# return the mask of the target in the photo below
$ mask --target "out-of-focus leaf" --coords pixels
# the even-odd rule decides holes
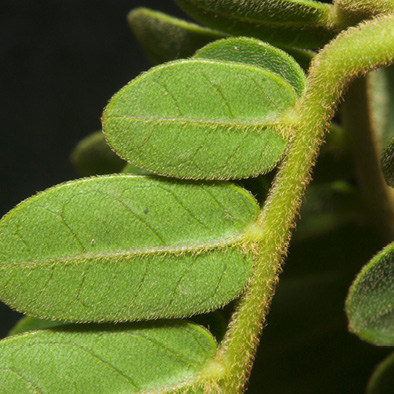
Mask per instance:
[[[213,42],[198,50],[194,56],[196,58],[202,58],[223,61],[236,62],[261,67],[278,75],[290,84],[300,98],[305,88],[305,76],[299,65],[287,54],[281,50],[261,41],[251,38],[242,37],[240,38],[229,38]]]
[[[268,171],[274,167],[283,155],[287,144],[287,137],[278,128],[279,119],[284,112],[294,106],[296,97],[290,85],[277,75],[258,67],[230,62],[219,62],[208,60],[195,59],[172,62],[156,67],[132,81],[114,96],[104,112],[103,123],[105,134],[112,148],[124,158],[133,164],[162,175],[196,179],[233,179],[254,176]]]
[[[127,17],[131,30],[143,49],[154,64],[158,64],[177,59],[190,57],[198,49],[210,42],[225,37],[225,34],[187,22],[183,20],[155,11],[145,8],[137,8],[129,13]]]
[[[175,0],[181,7],[198,21],[208,26],[233,35],[242,35],[256,37],[277,45],[306,48],[314,48],[321,47],[334,37],[335,32],[330,21],[332,5],[325,4],[317,1],[299,0],[223,0],[219,1],[203,0]]]
[[[377,130],[377,132],[380,142],[382,148],[394,137],[394,66],[388,66],[390,67],[381,68],[371,73],[370,95],[372,99],[372,108],[374,120]]]
[[[362,270],[352,285],[349,292],[346,304],[346,308],[349,321],[349,327],[351,331],[368,341],[378,345],[394,345],[394,243],[392,243],[372,259]]]
[[[292,56],[305,72],[309,71],[310,64],[312,60],[316,54],[316,52],[312,50],[301,49],[297,48],[283,47],[281,49],[283,50],[291,56]]]
[[[149,171],[145,169],[135,166],[132,164],[126,164],[126,166],[122,169],[122,173],[132,174],[139,175],[153,175],[152,172]]]
[[[24,332],[29,331],[45,329],[62,325],[66,324],[64,322],[60,321],[47,320],[32,316],[25,316],[19,320],[9,333],[10,336],[20,334]]]
[[[394,136],[386,145],[384,149],[381,154],[381,168],[385,179],[387,184],[392,187],[394,187]]]
[[[200,326],[185,322],[176,321],[172,323],[159,322],[143,324],[108,326],[66,326],[23,334],[5,339],[0,342],[0,394],[25,394],[29,393],[52,394],[101,394],[153,392],[158,389],[193,380],[200,371],[215,356],[215,342],[210,334]]]
[[[379,364],[371,377],[369,383],[368,382],[367,394],[392,394],[394,387],[394,354],[392,354],[384,360],[381,364]]]
[[[297,241],[311,237],[336,229],[350,222],[359,220],[362,215],[363,206],[359,195],[355,189],[345,182],[341,181],[327,183],[312,183],[307,190],[304,202],[301,209],[301,214],[302,220],[299,221],[295,233],[295,240]]]
[[[342,128],[333,123],[330,127],[327,137],[319,155],[316,166],[313,171],[313,180],[314,184],[319,183],[329,183],[341,180],[346,181],[353,179],[355,175],[355,170],[354,165],[350,151],[348,142]]]
[[[259,210],[255,200],[243,189],[227,183],[215,183],[200,184],[128,175],[115,175],[83,179],[56,186],[25,201],[5,216],[0,223],[0,298],[12,307],[29,314],[55,320],[74,321],[125,321],[190,315],[216,309],[238,296],[247,283],[252,263],[252,252],[247,252],[244,246],[245,234],[257,219]]]
[[[77,171],[83,176],[100,175],[120,172],[126,164],[120,157],[113,152],[106,142],[104,135],[101,131],[99,131],[92,134],[80,141],[73,151],[71,157],[72,162]]]

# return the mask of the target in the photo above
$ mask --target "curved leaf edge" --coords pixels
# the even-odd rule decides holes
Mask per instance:
[[[348,327],[349,331],[355,334],[364,340],[372,344],[380,346],[393,346],[394,343],[389,343],[380,341],[376,339],[376,334],[370,332],[370,330],[364,329],[360,329],[357,325],[353,320],[351,310],[352,309],[351,304],[353,301],[353,297],[356,292],[359,285],[365,278],[369,273],[372,270],[379,264],[381,259],[386,256],[394,253],[394,242],[388,245],[376,254],[361,270],[357,275],[350,287],[346,299],[345,305],[345,309],[348,319]],[[385,314],[381,314],[376,316],[377,318]]]
[[[278,70],[274,69],[278,66],[274,64],[269,68],[264,65],[259,65],[255,63],[242,62],[242,64],[249,65],[256,67],[260,67],[272,73],[274,73],[290,85],[295,92],[298,99],[302,96],[306,86],[306,78],[303,70],[294,57],[284,49],[274,46],[267,42],[252,37],[244,36],[236,37],[228,37],[217,40],[208,44],[196,51],[193,58],[200,59],[208,59],[210,58],[205,56],[205,50],[217,46],[220,48],[220,44],[230,43],[234,43],[234,45],[251,44],[261,47],[275,54],[276,57],[282,62],[286,62],[291,65],[291,69],[292,73],[300,84],[303,86],[299,88],[292,85],[290,80]],[[211,59],[217,61],[240,63],[239,62],[226,59],[215,58],[216,59]]]
[[[45,331],[58,332],[67,332],[78,333],[83,335],[90,332],[108,331],[116,335],[116,331],[122,331],[135,328],[140,329],[164,327],[170,328],[187,327],[191,327],[202,332],[205,336],[210,338],[213,347],[217,350],[217,342],[209,330],[205,327],[192,321],[184,319],[159,319],[161,320],[139,322],[109,323],[84,323],[84,324],[53,321],[49,323],[56,323],[56,326],[29,330],[10,335],[4,338],[0,339],[0,346],[4,343],[10,342],[41,333]],[[147,390],[139,391],[143,394],[203,394],[207,392],[207,388],[218,387],[215,381],[225,376],[226,372],[225,368],[215,360],[215,354],[211,354],[211,358],[207,359],[201,370],[191,377],[187,379],[171,385],[156,388],[152,390]],[[26,316],[24,318],[34,317],[32,316]]]
[[[273,132],[280,136],[284,143],[281,156],[269,167],[263,170],[248,172],[248,174],[232,176],[219,176],[215,175],[197,176],[185,176],[151,167],[136,160],[132,160],[126,156],[126,154],[118,151],[113,145],[106,126],[106,119],[112,117],[120,117],[109,113],[118,99],[124,92],[138,82],[140,78],[145,78],[149,73],[157,71],[172,65],[195,63],[222,64],[227,65],[236,65],[237,62],[211,60],[207,59],[193,58],[188,59],[183,59],[175,60],[154,66],[131,80],[112,96],[104,110],[101,118],[103,134],[108,145],[121,159],[155,176],[186,181],[232,181],[241,179],[254,178],[268,173],[275,169],[283,159],[286,153],[288,140],[289,140],[293,132],[292,128],[287,125],[288,115],[292,113],[293,107],[286,109],[279,115],[273,119],[245,122],[243,124],[258,126],[263,128],[269,126]],[[264,68],[244,63],[237,65],[266,73],[286,86],[294,94],[294,106],[297,101],[297,95],[291,84],[278,74]],[[243,123],[237,122],[238,125]],[[193,119],[188,120],[193,122]]]
[[[385,385],[388,384],[392,387],[394,383],[394,377],[392,373],[394,372],[394,353],[392,353],[377,365],[369,379],[366,390],[366,394],[383,394],[387,391],[384,389],[389,390],[391,389]],[[386,378],[388,381],[385,382]],[[390,375],[387,374],[390,373]],[[391,383],[390,381],[391,377]]]

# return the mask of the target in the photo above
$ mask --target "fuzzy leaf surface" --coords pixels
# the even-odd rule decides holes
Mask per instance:
[[[264,42],[251,38],[240,37],[242,38],[230,38],[217,41],[209,44],[197,51],[194,57],[223,61],[235,62],[239,63],[248,64],[264,68],[271,72],[277,74],[291,85],[295,91],[298,97],[300,97],[305,88],[305,76],[299,65],[288,55],[283,51]]]
[[[0,298],[15,309],[47,319],[71,321],[125,321],[185,316],[216,309],[238,296],[247,283],[253,256],[242,247],[245,231],[257,220],[258,208],[252,196],[243,189],[227,183],[203,184],[170,181],[148,177],[128,175],[113,175],[78,180],[57,186],[26,200],[5,216],[0,223]]]
[[[233,179],[254,176],[272,169],[283,155],[287,142],[287,136],[283,136],[277,129],[280,116],[295,104],[295,94],[290,85],[277,75],[258,67],[230,62],[193,59],[173,62],[152,69],[129,83],[112,98],[103,115],[104,132],[109,143],[115,151],[128,161],[135,165],[163,175],[192,179]]]
[[[362,270],[352,285],[350,289],[346,304],[347,313],[349,321],[350,330],[364,339],[378,345],[394,345],[394,243],[388,246],[371,260]]]
[[[370,379],[367,390],[367,394],[391,394],[393,390],[394,384],[394,354],[389,355],[383,362],[379,364]]]
[[[204,0],[175,0],[179,5],[196,20],[212,28],[234,35],[242,35],[255,37],[272,43],[276,45],[291,46],[306,48],[316,48],[324,45],[335,35],[330,25],[330,6],[317,1],[299,0],[222,0],[218,1]]]
[[[100,393],[107,394],[154,392],[158,388],[170,386],[194,377],[215,354],[216,346],[212,336],[202,327],[186,322],[163,323],[157,322],[143,324],[108,326],[66,326],[45,330],[32,332],[8,338],[0,342],[0,394],[16,393],[65,394],[75,393],[92,394]]]
[[[149,58],[155,65],[177,59],[186,58],[192,56],[196,50],[210,42],[225,37],[225,34],[206,28],[197,25],[156,11],[145,8],[137,8],[128,14],[127,19],[130,27],[134,35]]]

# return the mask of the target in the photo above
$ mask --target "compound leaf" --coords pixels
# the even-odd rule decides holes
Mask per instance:
[[[177,59],[191,57],[197,49],[212,41],[225,37],[225,34],[206,28],[197,25],[156,11],[145,8],[137,8],[129,13],[127,17],[129,25],[134,35],[150,59],[154,64],[158,64]]]
[[[393,392],[394,382],[394,353],[388,357],[380,364],[377,367],[372,375],[368,384],[367,390],[367,394],[390,394]]]
[[[349,292],[346,305],[350,329],[362,338],[377,345],[394,345],[394,243],[392,243],[372,259],[362,270],[352,285]]]
[[[276,45],[291,46],[306,48],[315,48],[323,46],[335,35],[331,21],[331,6],[317,1],[299,0],[223,0],[219,1],[203,0],[175,0],[181,7],[198,21],[212,28],[234,35],[242,35],[256,37],[272,43]]]
[[[243,189],[227,183],[197,184],[130,175],[113,175],[79,180],[56,186],[25,201],[5,216],[0,223],[0,298],[12,307],[29,314],[53,320],[76,321],[126,321],[186,316],[218,308],[238,296],[247,283],[252,263],[252,253],[244,250],[245,233],[257,219],[258,207],[252,196]]]
[[[207,45],[196,52],[194,58],[202,58],[223,61],[227,61],[253,65],[264,68],[278,75],[290,84],[300,98],[305,88],[305,76],[299,65],[287,54],[281,50],[257,39],[241,37],[242,38],[230,38],[219,40]]]
[[[283,155],[288,138],[278,131],[278,121],[283,112],[293,107],[295,102],[295,94],[290,85],[277,75],[259,67],[229,62],[194,59],[177,61],[156,67],[132,81],[114,96],[104,112],[103,119],[104,132],[109,143],[116,152],[133,164],[162,175],[193,179],[230,179],[251,177],[266,172],[273,168]]]
[[[106,325],[81,327],[72,325],[28,333],[7,338],[0,342],[0,394],[16,393],[65,394],[75,393],[92,394],[100,393],[107,394],[153,392],[157,389],[192,380],[215,354],[216,350],[215,342],[211,335],[202,327],[186,322],[177,321],[172,323],[160,322],[140,324],[110,326]]]

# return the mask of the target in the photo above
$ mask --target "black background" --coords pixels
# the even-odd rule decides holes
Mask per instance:
[[[126,21],[126,15],[131,9],[142,6],[160,10],[178,16],[184,15],[172,0],[79,0],[55,1],[1,0],[0,7],[0,129],[1,136],[0,217],[22,200],[55,184],[78,177],[71,165],[69,157],[74,146],[82,138],[101,127],[100,118],[103,109],[113,94],[142,71],[147,70],[150,64],[132,36]],[[4,336],[19,316],[0,302],[0,336]]]

